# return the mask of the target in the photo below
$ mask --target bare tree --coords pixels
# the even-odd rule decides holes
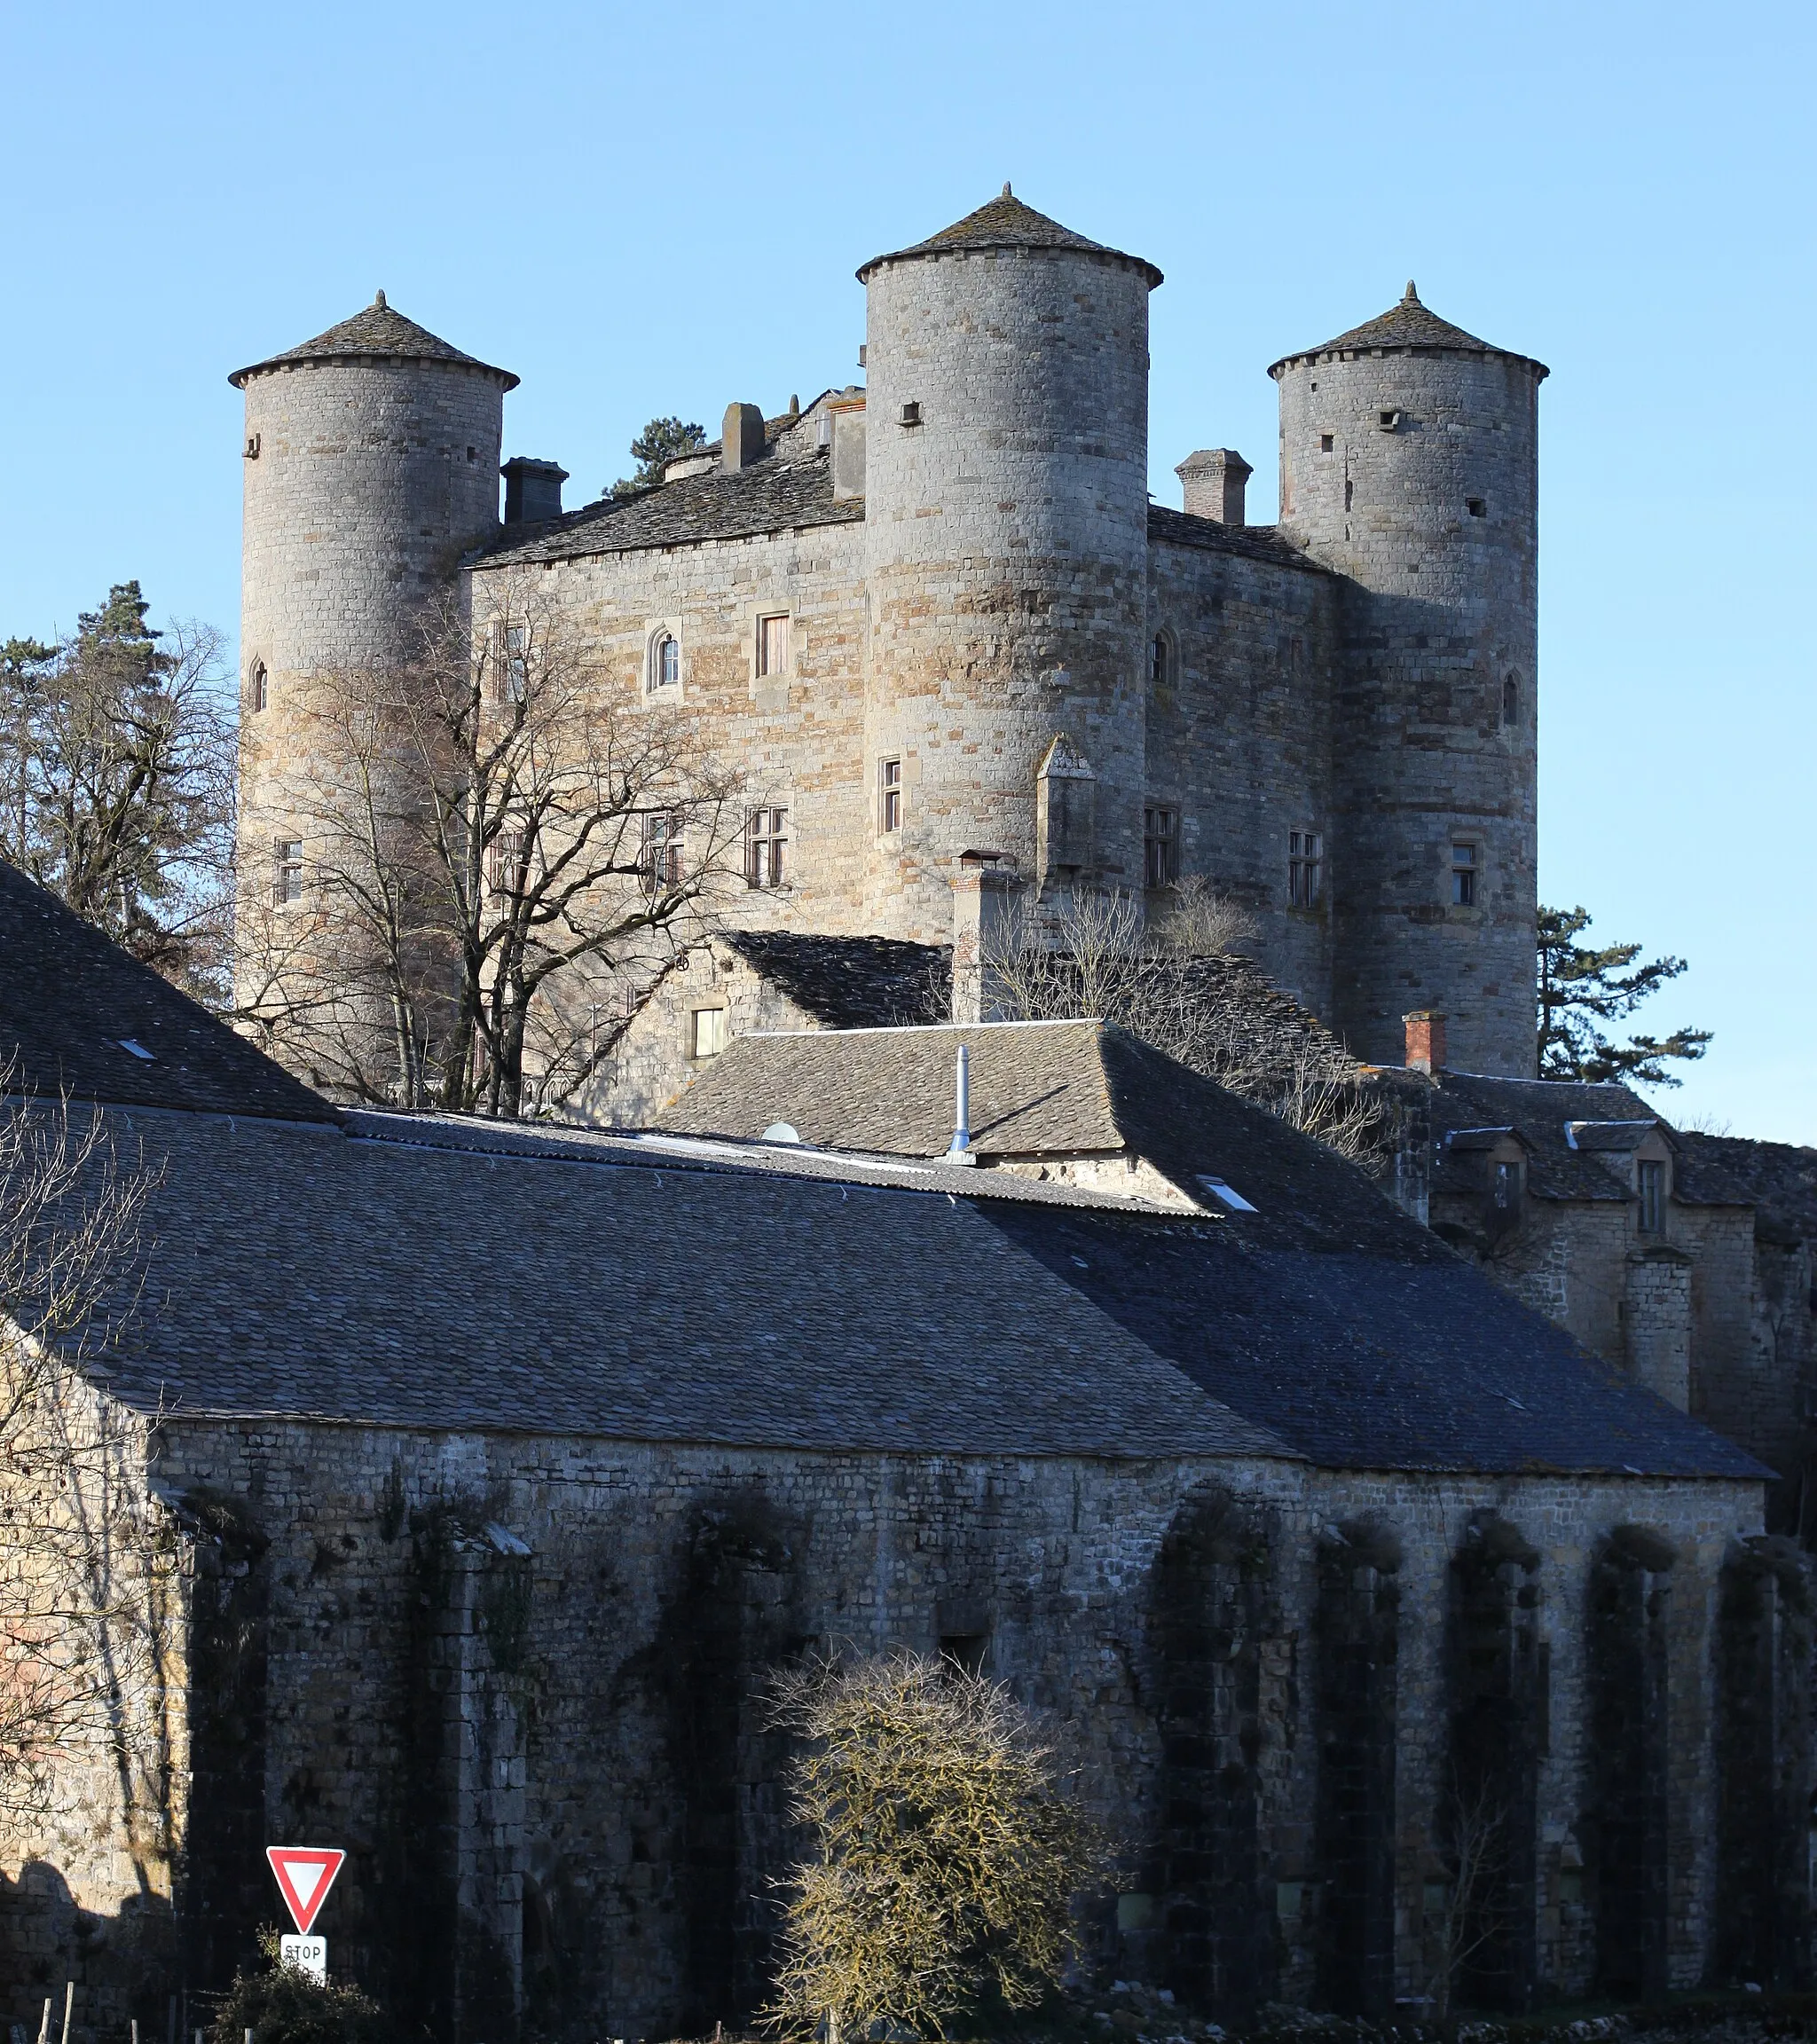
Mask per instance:
[[[945,2036],[955,2018],[984,2011],[992,2001],[1011,2011],[1037,2006],[1075,1948],[1071,1905],[1078,1893],[1103,1881],[1108,1854],[1101,1830],[1066,1788],[1053,1753],[1005,1688],[965,1673],[950,1662],[902,1653],[846,1663],[811,1662],[776,1678],[773,1721],[802,1741],[790,1777],[791,1818],[807,1830],[811,1850],[783,1885],[788,1896],[772,2024],[838,2040],[879,2033]]]
[[[745,827],[744,776],[714,760],[685,713],[631,701],[589,659],[528,580],[499,591],[493,613],[470,624],[455,593],[423,611],[418,656],[404,669],[325,671],[303,689],[302,759],[278,793],[305,850],[306,868],[251,969],[242,968],[246,1013],[288,1052],[359,1097],[508,1116],[581,1084],[610,1050],[629,1008],[624,994],[712,923],[721,891],[732,881]],[[260,896],[255,872],[241,899]]]
[[[138,1301],[148,1177],[118,1160],[97,1112],[79,1120],[67,1105],[12,1098],[0,1073],[0,1820],[16,1833],[61,1811],[81,1825],[79,1779],[92,1768],[112,1775],[133,1844],[154,1855],[169,1848],[169,1739],[162,1694],[174,1591],[166,1527],[144,1477],[151,1428],[96,1384]]]
[[[1391,1140],[1391,1112],[1360,1081],[1359,1068],[1333,1037],[1308,1022],[1238,954],[1254,935],[1254,918],[1199,881],[1186,881],[1174,912],[1151,927],[1130,895],[1078,890],[1014,916],[985,941],[980,953],[994,1014],[1002,1018],[1052,1019],[1092,1015],[1127,1029],[1365,1168],[1378,1167]]]
[[[1500,1929],[1494,1906],[1499,1866],[1507,1828],[1506,1810],[1486,1788],[1467,1789],[1454,1769],[1443,1796],[1440,1815],[1447,1860],[1443,1906],[1428,1916],[1428,2001],[1436,2020],[1448,2029],[1457,1989],[1470,1961],[1494,1941]]]
[[[230,946],[233,837],[234,707],[224,678],[220,634],[202,624],[175,624],[161,633],[146,624],[148,607],[136,581],[114,586],[104,607],[81,616],[77,632],[53,647],[15,639],[0,650],[0,853],[164,975],[217,1004],[226,997]]]

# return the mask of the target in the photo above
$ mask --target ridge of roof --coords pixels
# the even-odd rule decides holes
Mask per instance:
[[[1152,263],[1080,235],[1015,198],[1007,183],[1001,194],[948,227],[915,244],[873,257],[855,272],[860,282],[866,282],[872,271],[889,263],[949,253],[997,249],[1055,249],[1102,256],[1134,267],[1145,273],[1152,289],[1163,282],[1162,273]]]
[[[824,450],[789,461],[777,461],[773,452],[743,470],[729,474],[720,468],[661,484],[621,499],[602,499],[524,531],[510,526],[464,557],[463,567],[484,569],[643,550],[664,550],[720,540],[863,520],[864,499],[835,499],[828,453]]]
[[[372,304],[308,341],[232,373],[227,381],[242,389],[250,377],[286,366],[315,361],[333,361],[352,357],[385,358],[437,362],[472,368],[499,380],[503,391],[516,388],[521,380],[515,374],[468,355],[388,305],[384,293],[380,290]]]
[[[1269,366],[1270,377],[1291,363],[1336,352],[1380,350],[1391,351],[1428,350],[1502,356],[1534,367],[1542,381],[1550,372],[1536,359],[1483,341],[1436,315],[1421,303],[1411,279],[1401,300],[1383,313],[1318,346],[1293,350]]]
[[[1152,502],[1148,508],[1148,535],[1151,544],[1157,541],[1210,552],[1234,554],[1326,578],[1335,572],[1309,555],[1275,526],[1238,526]]]

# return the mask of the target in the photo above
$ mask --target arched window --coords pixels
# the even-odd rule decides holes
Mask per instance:
[[[255,661],[248,673],[248,697],[249,709],[255,712],[265,711],[268,704],[268,674],[264,662]]]
[[[1509,673],[1504,680],[1502,691],[1502,721],[1505,726],[1514,726],[1517,720],[1519,703],[1518,681],[1514,674]]]
[[[652,690],[679,685],[680,680],[680,649],[679,641],[673,633],[665,631],[657,634],[652,644],[649,661],[648,686]]]

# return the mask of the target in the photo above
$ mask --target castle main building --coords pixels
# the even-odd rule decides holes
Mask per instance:
[[[400,651],[421,592],[452,571],[466,577],[476,625],[507,614],[526,580],[625,704],[683,709],[754,789],[743,918],[758,928],[944,940],[961,853],[995,852],[1040,889],[1122,889],[1164,910],[1175,879],[1198,874],[1256,914],[1262,963],[1367,1059],[1399,1063],[1408,1010],[1444,1010],[1459,1069],[1531,1076],[1536,883],[1537,393],[1544,366],[1471,337],[1407,295],[1379,318],[1279,359],[1279,524],[1246,524],[1242,457],[1215,448],[1182,460],[1184,512],[1148,500],[1147,301],[1160,272],[1034,212],[1006,193],[939,235],[865,264],[867,381],[773,419],[734,404],[719,444],[672,462],[659,488],[563,514],[554,462],[510,460],[499,517],[503,398],[517,379],[462,354],[378,302],[319,338],[235,374],[247,397],[244,643],[249,815],[277,817],[298,740],[286,696],[314,672]]]

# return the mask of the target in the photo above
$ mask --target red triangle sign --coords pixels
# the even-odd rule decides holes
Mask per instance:
[[[338,1874],[346,1854],[343,1850],[332,1848],[269,1847],[266,1855],[300,1935],[307,1935]]]

